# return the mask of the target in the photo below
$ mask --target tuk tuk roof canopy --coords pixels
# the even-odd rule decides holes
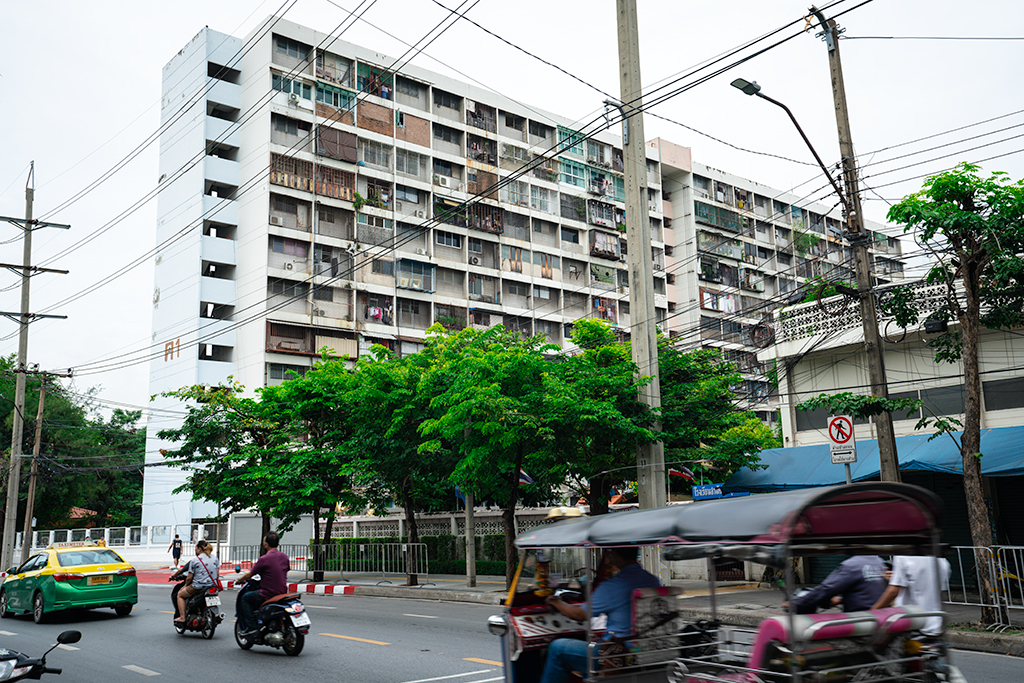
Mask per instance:
[[[675,546],[666,551],[666,559],[724,555],[741,556],[765,563],[776,563],[785,545],[790,554],[821,554],[871,552],[898,554],[930,554],[938,543],[942,503],[935,494],[917,486],[885,482],[866,482],[842,486],[806,489],[742,497],[716,499],[654,509],[631,511],[578,519],[535,527],[520,535],[515,542],[518,548],[573,547],[616,547],[636,545]]]

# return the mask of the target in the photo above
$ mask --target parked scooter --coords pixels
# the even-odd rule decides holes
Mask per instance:
[[[183,636],[187,631],[199,631],[205,639],[212,639],[217,626],[223,621],[225,615],[221,610],[221,599],[215,586],[210,589],[192,596],[186,602],[185,623],[174,622],[176,631]],[[187,572],[184,567],[167,579],[178,582],[171,592],[171,600],[174,607],[174,616],[176,620],[179,616],[177,598],[179,592],[184,585]]]
[[[242,635],[242,596],[260,588],[260,578],[258,574],[252,576],[241,589],[236,599],[235,639],[241,649],[247,650],[256,644],[282,648],[287,655],[297,656],[303,648],[305,635],[309,630],[311,621],[299,597],[299,593],[288,593],[274,597],[264,602],[257,612],[258,630],[256,634],[246,637]]]
[[[14,681],[28,679],[40,679],[43,674],[62,674],[62,668],[46,667],[46,656],[59,645],[79,642],[82,634],[78,631],[69,630],[61,633],[57,638],[57,642],[38,659],[29,657],[19,652],[4,649],[0,649],[0,681]]]

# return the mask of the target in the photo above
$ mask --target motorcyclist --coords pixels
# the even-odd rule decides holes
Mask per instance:
[[[799,596],[795,595],[784,606],[800,614],[813,613],[820,608],[825,609],[842,603],[844,612],[850,612],[870,609],[886,588],[886,566],[881,557],[862,555],[851,557],[839,564],[819,586]]]
[[[260,605],[267,600],[287,592],[287,573],[289,569],[289,557],[278,549],[279,535],[271,530],[264,538],[262,544],[265,554],[259,558],[249,571],[238,579],[239,584],[244,583],[257,573],[260,577],[260,590],[243,593],[240,597],[240,612],[239,617],[242,621],[241,636],[246,637],[253,635],[258,629],[256,613]]]
[[[196,545],[196,557],[188,563],[185,585],[177,593],[177,615],[174,621],[180,624],[185,624],[186,604],[189,598],[213,587],[219,574],[219,560],[212,555],[213,546],[207,540],[200,540]],[[180,569],[176,576],[181,574]]]

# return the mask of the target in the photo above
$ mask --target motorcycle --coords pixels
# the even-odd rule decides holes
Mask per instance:
[[[241,649],[246,650],[257,644],[281,648],[290,656],[296,656],[303,650],[305,634],[308,633],[311,621],[297,593],[288,593],[273,597],[263,603],[257,613],[258,630],[254,635],[242,636],[242,596],[260,588],[260,578],[258,574],[252,576],[240,591],[236,600],[235,640]]]
[[[174,622],[175,630],[183,636],[187,631],[199,631],[205,639],[212,639],[217,626],[224,620],[225,614],[220,611],[221,599],[215,586],[207,590],[192,596],[186,602],[185,623]],[[179,582],[171,591],[171,600],[174,607],[174,616],[176,620],[179,616],[177,598],[181,589],[185,584],[185,573],[180,571],[172,576],[167,580]]]
[[[79,642],[82,634],[78,631],[69,630],[61,633],[58,637],[57,642],[38,659],[29,657],[21,653],[10,650],[0,649],[0,681],[14,681],[28,679],[40,679],[43,674],[62,674],[62,668],[46,667],[46,656],[59,645]]]

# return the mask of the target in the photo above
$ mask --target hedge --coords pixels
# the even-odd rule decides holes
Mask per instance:
[[[419,539],[427,548],[429,574],[466,574],[466,553],[464,537],[447,535],[424,536]],[[486,535],[477,537],[476,550],[476,569],[478,575],[492,575],[505,576],[505,535]],[[354,572],[365,571],[365,567],[358,557],[354,557],[352,552],[341,551],[347,558],[343,561],[334,553],[330,553],[323,570]],[[372,538],[331,538],[331,544],[341,547],[393,543],[404,543],[408,541],[408,537]],[[403,560],[399,559],[389,563],[384,569],[389,573],[404,573],[405,568]],[[306,562],[309,570],[313,570],[313,558],[309,557]]]

